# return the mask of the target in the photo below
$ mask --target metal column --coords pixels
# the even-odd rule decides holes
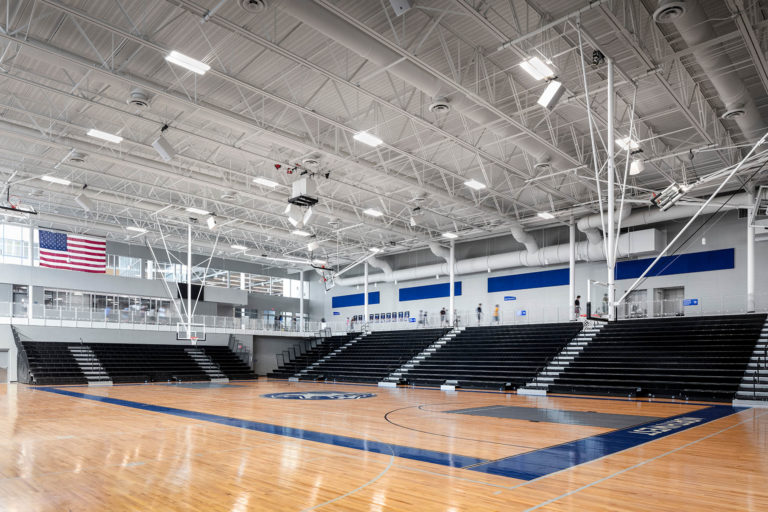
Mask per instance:
[[[750,220],[752,216],[748,214],[747,221],[747,312],[755,312],[755,229],[751,224]],[[754,188],[750,183],[748,187],[749,201],[753,206],[756,200]]]
[[[448,317],[450,326],[455,326],[455,316],[454,312],[455,308],[454,304],[455,304],[454,290],[455,284],[455,247],[454,240],[450,240],[449,261],[449,311]]]
[[[192,273],[192,225],[188,223],[187,266],[187,318],[188,316],[187,325],[187,338],[191,338],[192,322],[192,293],[191,289]]]
[[[569,227],[569,294],[568,298],[567,311],[569,311],[569,320],[579,320],[576,317],[574,302],[575,304],[575,257],[576,253],[575,249],[576,245],[576,225],[572,218]]]
[[[304,332],[304,270],[301,270],[299,274],[300,276],[300,306],[298,327],[300,332]]]
[[[364,309],[363,320],[362,324],[365,325],[369,321],[368,304],[368,269],[369,265],[367,260],[364,263]]]
[[[615,226],[614,218],[615,212],[614,182],[615,178],[614,160],[615,146],[615,135],[614,120],[615,116],[614,105],[615,96],[614,85],[614,62],[612,58],[607,58],[607,77],[608,81],[607,88],[607,144],[608,160],[607,223],[607,234],[606,255],[608,279],[608,294],[609,308],[608,317],[609,321],[615,320],[615,288],[614,277],[615,255],[614,248]]]

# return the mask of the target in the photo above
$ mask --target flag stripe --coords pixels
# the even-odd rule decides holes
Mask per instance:
[[[39,253],[40,265],[44,267],[94,273],[106,273],[106,240],[63,233],[43,230],[39,230],[40,249]]]

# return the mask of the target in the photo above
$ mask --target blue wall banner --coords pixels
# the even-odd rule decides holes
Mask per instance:
[[[697,306],[699,303],[698,299],[684,299],[683,302],[683,306]]]
[[[450,283],[443,283],[439,284],[402,288],[399,289],[399,302],[418,300],[428,299],[449,297],[450,293]],[[454,282],[454,296],[462,296],[462,282]]]
[[[516,297],[514,296],[505,296],[504,299],[504,301],[512,301],[516,300]]]
[[[647,277],[730,269],[735,268],[735,252],[734,248],[683,254],[663,257],[659,261],[648,273]],[[647,258],[638,260],[618,262],[615,271],[616,280],[637,278],[645,271],[655,258]]]
[[[488,278],[488,293],[515,290],[567,285],[569,284],[569,268],[561,269],[495,277]]]
[[[332,308],[340,308],[358,306],[364,306],[364,296],[363,292],[358,294],[354,294],[337,296],[332,297]],[[380,304],[380,291],[369,292],[368,299],[369,306],[370,305]]]

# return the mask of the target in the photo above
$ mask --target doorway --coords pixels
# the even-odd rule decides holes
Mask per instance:
[[[654,289],[654,317],[683,316],[684,287],[670,287],[668,288],[658,288]]]
[[[8,382],[9,358],[9,354],[8,350],[2,350],[0,353],[0,384],[7,384]]]
[[[648,314],[647,307],[647,289],[637,289],[639,290],[634,290],[628,294],[624,306],[624,318],[646,318]]]

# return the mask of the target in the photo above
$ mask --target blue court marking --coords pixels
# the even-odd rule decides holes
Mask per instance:
[[[525,480],[532,480],[631,448],[737,413],[748,408],[742,408],[715,405],[700,410],[652,421],[638,425],[518,455],[465,468],[474,471]]]
[[[37,387],[42,391],[147,411],[160,413],[266,433],[386,455],[392,455],[402,458],[523,480],[532,480],[634,447],[740,412],[750,408],[718,405],[590,437],[497,460],[490,460],[331,434],[204,413],[83,393],[50,387]]]
[[[48,387],[38,387],[39,390],[66,396],[85,399],[147,411],[160,413],[266,433],[376,453],[457,468],[488,462],[484,459],[386,443],[295,428],[234,418],[150,404],[88,394]]]

